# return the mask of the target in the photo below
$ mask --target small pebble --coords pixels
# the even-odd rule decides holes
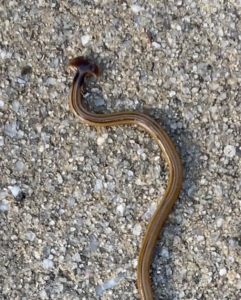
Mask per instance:
[[[84,46],[88,44],[90,40],[90,36],[88,35],[83,35],[81,38],[82,45]]]
[[[96,286],[96,294],[97,296],[101,296],[105,290],[111,289],[112,288],[119,284],[120,279],[118,276],[117,278],[113,278],[106,281],[101,285]]]
[[[2,100],[0,100],[0,108],[3,108],[4,106],[4,101]]]
[[[35,237],[36,239],[36,234],[34,232],[30,231],[25,234],[27,240],[32,241],[34,241]]]
[[[102,190],[103,188],[103,184],[102,180],[98,179],[96,179],[94,189],[95,192],[98,192]]]
[[[220,185],[217,185],[215,188],[215,193],[220,196],[223,194],[222,189]]]
[[[20,172],[21,171],[23,171],[25,167],[25,164],[21,161],[17,161],[15,165],[15,169]]]
[[[139,236],[141,234],[142,228],[140,224],[139,223],[135,225],[133,229],[133,234],[137,236]]]
[[[3,50],[1,50],[0,54],[2,59],[4,59],[6,56],[6,52]]]
[[[198,242],[200,242],[204,240],[204,236],[200,235],[199,234],[196,238]]]
[[[97,97],[94,99],[94,103],[96,107],[98,107],[104,105],[105,103],[104,99],[99,97]]]
[[[143,220],[150,220],[154,213],[155,213],[157,206],[157,204],[155,203],[151,203],[144,215],[142,217]]]
[[[156,49],[162,48],[161,47],[161,45],[160,44],[156,42],[152,42],[152,46]]]
[[[144,10],[144,8],[138,5],[131,5],[131,9],[133,12],[137,14],[138,13]]]
[[[117,211],[122,217],[124,215],[125,209],[125,205],[123,204],[121,204],[117,206]]]
[[[193,118],[193,113],[192,113],[189,111],[188,110],[185,114],[185,118],[189,121]]]
[[[75,198],[71,197],[69,197],[68,200],[68,204],[70,207],[74,207],[75,205],[75,201],[76,203]]]
[[[16,186],[9,186],[9,188],[15,198],[18,194],[19,194],[21,190],[20,187]]]
[[[235,147],[231,145],[227,145],[224,149],[224,152],[225,156],[226,156],[230,158],[234,157],[236,153],[236,149]]]
[[[40,260],[41,257],[39,252],[38,251],[34,251],[33,254],[34,258],[38,260]]]
[[[17,132],[17,125],[16,121],[13,121],[8,124],[6,124],[4,130],[5,134],[12,138],[16,136]]]
[[[169,253],[168,249],[164,248],[162,248],[161,252],[161,256],[167,258],[169,258]]]
[[[21,104],[17,101],[13,101],[12,106],[13,111],[17,113],[19,109],[20,105]]]
[[[223,221],[223,218],[219,218],[217,221],[217,227],[220,227],[218,228],[222,227],[224,219]]]
[[[55,85],[56,80],[54,79],[56,78],[50,77],[46,80],[47,85],[48,84],[49,85]]]
[[[9,207],[10,206],[6,203],[2,202],[0,202],[0,210],[1,212],[5,212],[8,211]]]
[[[59,184],[62,184],[63,183],[63,179],[60,173],[57,173],[57,179]]]
[[[221,268],[219,272],[220,276],[222,276],[226,275],[227,271],[227,269],[226,268],[222,268],[222,270]]]
[[[22,78],[18,78],[17,81],[19,84],[26,84],[26,81],[23,79]]]
[[[104,144],[106,140],[106,138],[102,136],[100,137],[98,137],[97,140],[97,144],[100,146]]]
[[[196,8],[196,3],[194,2],[191,3],[191,8]]]
[[[76,262],[80,262],[81,260],[80,255],[81,254],[77,253],[72,256],[72,260]]]
[[[195,192],[196,194],[197,189],[195,185],[191,186],[188,190],[188,196],[190,197],[194,196]]]
[[[45,290],[41,290],[39,294],[41,299],[47,299],[48,298],[47,294]]]
[[[54,265],[53,261],[49,259],[45,259],[42,264],[42,265],[44,269],[49,269],[54,267]]]
[[[4,144],[4,139],[1,135],[0,137],[0,146],[1,148]]]

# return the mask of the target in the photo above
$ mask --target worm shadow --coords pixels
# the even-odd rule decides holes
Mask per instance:
[[[153,285],[153,291],[155,299],[162,300],[173,300],[177,294],[176,288],[172,280],[170,280],[171,276],[167,274],[164,269],[167,264],[170,265],[170,268],[175,270],[179,266],[176,266],[172,259],[173,255],[173,240],[170,238],[165,246],[171,255],[167,257],[161,253],[166,236],[171,235],[172,237],[177,236],[181,238],[182,232],[182,223],[177,223],[173,216],[176,210],[182,208],[183,212],[187,211],[188,207],[192,205],[195,201],[192,197],[197,181],[200,177],[202,171],[200,168],[200,158],[203,154],[199,145],[195,144],[192,139],[192,133],[186,129],[185,122],[182,116],[182,109],[184,105],[176,96],[171,99],[169,109],[164,111],[161,109],[145,107],[145,106],[139,108],[136,110],[150,116],[158,122],[167,133],[175,145],[180,156],[183,166],[183,186],[179,197],[168,219],[164,225],[162,232],[156,246],[152,261],[151,274]],[[97,96],[103,99],[101,91],[101,85],[94,79],[90,78],[88,81],[88,86],[84,86],[84,90],[87,91],[95,86],[97,88],[95,93],[88,96],[88,101],[84,97],[83,101],[88,110],[98,114],[103,114],[109,112],[105,106],[104,102],[96,107],[93,99]],[[99,67],[101,76],[107,79],[106,64],[114,67],[115,63],[109,58],[102,59],[91,53],[87,57],[97,63]],[[173,124],[179,124],[182,123],[182,126],[173,126]],[[182,241],[185,248],[186,244],[185,241]],[[161,270],[161,276],[157,273]]]

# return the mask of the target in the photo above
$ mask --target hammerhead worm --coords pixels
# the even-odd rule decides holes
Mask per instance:
[[[82,101],[82,91],[85,79],[87,75],[99,76],[99,67],[93,62],[83,57],[76,57],[76,58],[69,60],[69,67],[75,69],[76,73],[74,78],[69,102],[71,110],[79,119],[84,124],[95,126],[114,126],[126,124],[138,125],[148,132],[155,140],[159,146],[169,167],[169,179],[166,191],[148,225],[147,229],[140,251],[137,269],[137,280],[138,288],[141,300],[154,300],[151,282],[149,273],[154,249],[164,223],[166,220],[173,206],[179,195],[182,184],[182,165],[178,154],[170,138],[157,122],[147,115],[138,112],[128,111],[105,114],[97,114],[88,112],[84,107]]]

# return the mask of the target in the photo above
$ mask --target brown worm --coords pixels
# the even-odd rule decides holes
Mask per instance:
[[[77,57],[69,61],[69,66],[75,69],[76,73],[73,82],[70,100],[70,107],[74,114],[79,118],[82,123],[93,126],[114,126],[126,124],[139,125],[151,135],[155,139],[159,146],[169,167],[169,181],[165,193],[149,223],[140,251],[137,269],[137,282],[141,300],[153,300],[153,294],[149,272],[154,249],[164,223],[166,220],[173,206],[179,195],[182,184],[182,165],[178,154],[172,142],[166,133],[157,122],[150,117],[144,114],[138,112],[130,111],[105,114],[96,114],[88,112],[84,107],[82,101],[82,92],[84,81],[87,75],[99,76],[99,69],[97,65],[91,61],[83,57]]]

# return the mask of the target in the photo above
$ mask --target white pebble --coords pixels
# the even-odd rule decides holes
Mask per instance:
[[[128,179],[131,180],[134,175],[133,171],[129,170],[128,169],[127,176],[128,174]]]
[[[176,28],[178,31],[181,31],[182,29],[180,25],[177,25]]]
[[[63,179],[60,173],[57,173],[57,179],[59,184],[62,184],[63,183]]]
[[[35,251],[33,253],[34,258],[38,260],[40,259],[40,255],[39,252]]]
[[[220,217],[217,221],[217,227],[221,227],[223,224],[223,219],[221,218]]]
[[[36,234],[34,232],[30,231],[25,234],[27,240],[32,241],[34,241],[35,237],[36,239]]]
[[[119,206],[118,204],[116,211],[117,209],[117,211],[122,217],[124,215],[125,209],[125,204],[121,204]]]
[[[133,234],[137,236],[139,236],[141,233],[142,229],[140,224],[136,224],[133,229]]]
[[[0,136],[0,146],[1,148],[4,144],[4,140],[2,136]]]
[[[80,262],[81,260],[80,255],[81,254],[77,253],[72,256],[72,260],[76,262]]]
[[[9,186],[9,188],[15,198],[20,192],[20,187],[16,186]]]
[[[0,190],[0,199],[3,200],[4,199],[9,195],[7,191],[6,190],[2,190],[1,192]]]
[[[97,140],[97,144],[100,146],[104,144],[106,139],[102,136],[100,137],[98,137]]]
[[[48,298],[47,294],[45,290],[41,290],[39,294],[41,299],[47,299]]]
[[[222,270],[221,268],[219,272],[220,276],[222,276],[226,275],[227,271],[227,269],[226,268],[222,268]]]
[[[144,10],[144,8],[138,5],[131,5],[131,10],[135,13],[139,13],[139,12]]]
[[[235,156],[236,152],[236,151],[235,147],[231,145],[227,145],[224,149],[224,152],[225,156],[229,157],[231,158]]]
[[[103,189],[103,185],[102,180],[98,179],[97,179],[95,183],[94,191],[97,192],[98,192]]]
[[[0,211],[4,212],[7,211],[8,211],[9,207],[7,203],[1,202],[0,203]]]
[[[42,265],[44,269],[54,268],[53,267],[54,265],[52,260],[48,259],[47,259],[43,260],[43,261]]]
[[[152,42],[152,46],[156,49],[158,49],[162,46],[160,44],[156,42]]]
[[[218,35],[221,37],[225,36],[224,35],[224,33],[221,27],[220,29],[219,27],[218,31]]]
[[[49,77],[46,81],[47,84],[51,85],[55,85],[55,78],[51,77]]]
[[[196,3],[194,2],[191,3],[191,8],[196,8]]]
[[[90,40],[90,36],[88,35],[83,35],[81,38],[82,45],[85,46],[87,43],[88,45],[88,43]]]
[[[69,197],[68,200],[68,204],[70,207],[74,207],[75,205],[75,198],[71,197]]]
[[[40,145],[39,148],[39,152],[44,152],[44,148],[45,150],[44,145]]]
[[[147,158],[147,157],[146,153],[145,153],[141,154],[141,156],[142,160],[146,160]]]
[[[20,105],[21,104],[17,101],[13,101],[12,106],[13,111],[18,112]]]
[[[113,278],[106,281],[101,285],[97,285],[95,289],[96,290],[96,294],[97,296],[101,296],[105,290],[111,289],[112,288],[119,284],[120,279],[118,276],[117,278]]]
[[[17,125],[16,121],[14,121],[10,122],[11,123],[5,125],[5,134],[9,136],[9,137],[13,137],[16,136],[17,132]]]
[[[25,84],[26,82],[26,81],[20,78],[19,79],[18,77],[17,82],[21,84]]]
[[[135,184],[140,186],[144,184],[142,182],[141,179],[138,178],[135,180]]]
[[[185,117],[188,121],[192,119],[193,118],[193,114],[189,111],[188,110],[185,114]]]
[[[2,100],[0,100],[0,108],[3,108],[4,106],[4,101]]]
[[[222,189],[223,188],[219,185],[218,184],[215,188],[215,193],[218,195],[222,195],[223,194]]]
[[[215,83],[210,86],[212,88],[210,89],[214,91],[217,90],[219,88],[219,84]]]
[[[3,60],[6,56],[6,53],[3,49],[1,52],[1,57]]]
[[[152,202],[148,208],[147,210],[142,217],[143,220],[150,220],[151,218],[154,214],[156,210],[157,206],[157,204],[153,202]]]
[[[198,242],[200,242],[204,240],[204,236],[200,235],[199,234],[196,238]]]
[[[161,256],[167,258],[169,258],[169,253],[168,249],[164,248],[161,250]]]
[[[104,99],[100,97],[96,97],[94,101],[96,107],[97,105],[97,107],[100,106],[101,106],[105,104],[105,103]]]
[[[21,161],[17,161],[15,165],[15,167],[17,171],[21,171],[24,170],[25,166],[25,164]]]
[[[222,101],[226,99],[227,97],[227,93],[224,92],[220,94],[218,98]]]
[[[112,233],[112,229],[110,227],[106,227],[108,228],[105,228],[105,232],[108,236],[109,235]]]

